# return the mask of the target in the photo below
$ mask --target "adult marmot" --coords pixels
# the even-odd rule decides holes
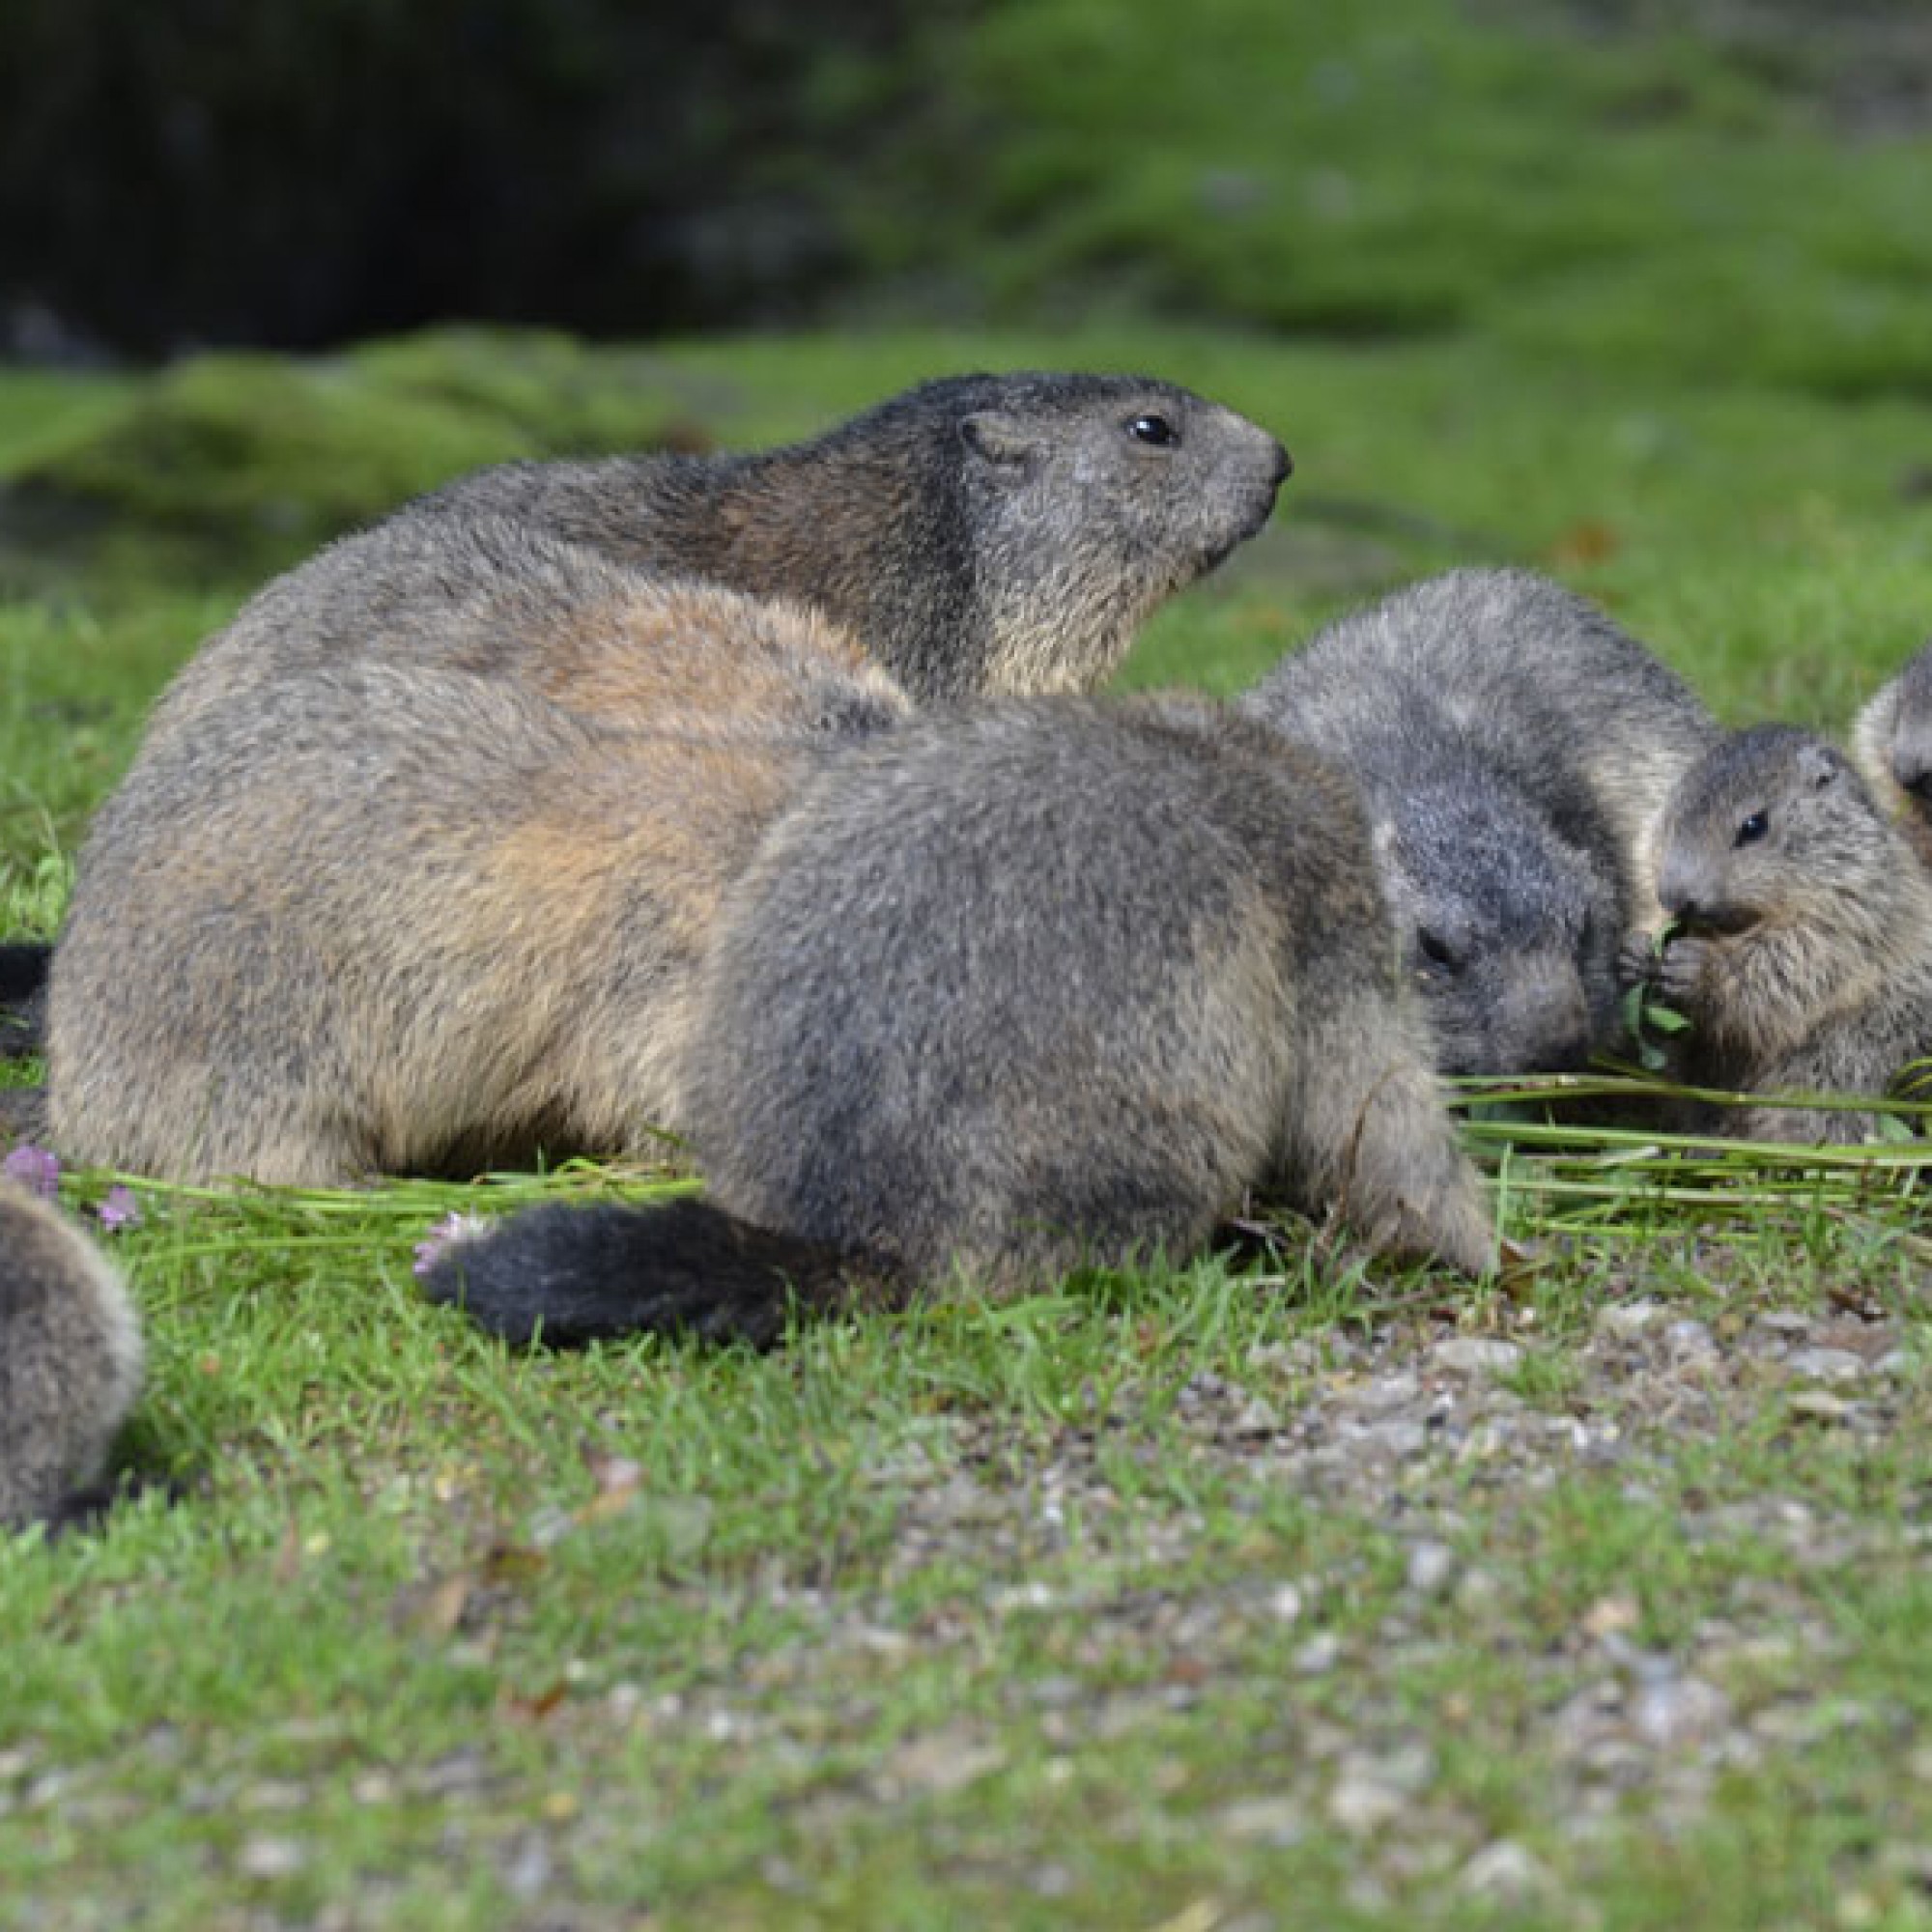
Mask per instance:
[[[186,667],[159,702],[131,771],[95,821],[54,966],[47,1035],[53,1137],[66,1155],[156,1174],[327,1183],[383,1171],[465,1168],[574,1148],[619,1151],[684,1123],[675,1065],[717,901],[777,811],[824,758],[910,714],[914,699],[1088,684],[1112,668],[1146,611],[1261,526],[1288,466],[1275,440],[1227,410],[1144,379],[1026,375],[935,382],[797,448],[754,456],[517,467],[473,477],[327,551],[266,589]]]

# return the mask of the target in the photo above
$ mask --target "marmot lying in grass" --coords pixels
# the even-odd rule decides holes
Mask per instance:
[[[107,1452],[138,1392],[143,1354],[136,1320],[117,1272],[88,1238],[49,1205],[0,1178],[0,1529],[41,1520],[56,1523],[85,1514],[103,1498],[90,1490],[101,1477]]]
[[[1717,725],[1686,684],[1594,607],[1548,579],[1519,570],[1462,569],[1422,582],[1330,625],[1240,700],[1246,711],[1330,756],[1362,783],[1407,967],[1424,995],[1445,1072],[1504,1072],[1570,1067],[1619,1039],[1616,960],[1624,933],[1658,920],[1645,848],[1672,781],[1717,738]]]
[[[444,1252],[426,1286],[504,1336],[568,1342],[648,1329],[771,1343],[788,1311],[895,1304],[958,1273],[994,1292],[1025,1289],[1079,1264],[1193,1253],[1250,1188],[1275,1187],[1313,1212],[1335,1211],[1379,1247],[1482,1271],[1496,1249],[1484,1196],[1436,1091],[1427,1030],[1402,984],[1356,789],[1322,760],[1207,702],[1041,700],[906,725],[831,766],[791,806],[727,895],[690,1052],[686,1108],[708,1196],[659,1209],[542,1208]]]
[[[1134,379],[1026,375],[931,383],[810,443],[763,456],[513,467],[457,484],[270,584],[185,668],[159,703],[132,770],[95,821],[53,970],[47,1042],[53,1140],[69,1157],[157,1174],[329,1183],[383,1171],[463,1170],[574,1149],[623,1151],[685,1122],[675,1066],[717,902],[773,816],[827,756],[909,715],[914,698],[1086,684],[1111,670],[1145,613],[1262,525],[1288,465],[1274,439],[1229,412],[1169,385]]]
[[[1916,862],[1906,838],[1880,811],[1845,757],[1825,740],[1793,727],[1768,724],[1726,738],[1679,782],[1659,829],[1659,893],[1677,928],[1657,957],[1631,956],[1664,1000],[1690,1019],[1675,1069],[1689,1084],[1752,1092],[1882,1094],[1908,1064],[1932,1052],[1932,876]],[[1761,1106],[1706,1110],[1689,1123],[1754,1139],[1809,1142],[1855,1140],[1873,1130],[1876,1117],[1855,1111]]]

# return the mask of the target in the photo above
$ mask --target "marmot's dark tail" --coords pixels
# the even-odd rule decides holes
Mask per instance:
[[[47,1541],[74,1533],[90,1533],[102,1527],[112,1510],[119,1504],[138,1498],[159,1495],[170,1507],[183,1502],[187,1492],[182,1486],[169,1479],[125,1469],[99,1482],[67,1492],[36,1519]]]
[[[48,943],[0,943],[0,1058],[22,1058],[40,1052],[43,1031],[46,989],[53,948]]]
[[[700,1200],[690,1199],[656,1208],[548,1206],[513,1215],[497,1231],[457,1240],[433,1262],[423,1281],[431,1299],[461,1305],[480,1325],[513,1343],[566,1346],[645,1332],[769,1347],[783,1339],[788,1319],[894,1299],[877,1270],[856,1267],[851,1257],[835,1248],[753,1227]]]
[[[48,979],[53,947],[46,942],[13,942],[0,944],[0,1003],[15,1004],[43,989]]]

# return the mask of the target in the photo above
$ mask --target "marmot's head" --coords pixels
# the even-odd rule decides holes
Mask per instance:
[[[1664,910],[1688,931],[1705,936],[1741,937],[1763,925],[1844,923],[1849,930],[1866,926],[1895,898],[1909,855],[1842,753],[1822,738],[1793,726],[1767,724],[1728,736],[1684,776],[1672,795],[1658,829],[1658,894]]]
[[[1576,1068],[1616,1035],[1615,959],[1621,926],[1614,884],[1592,855],[1564,838],[1535,806],[1495,775],[1471,762],[1449,773],[1421,775],[1395,794],[1376,829],[1376,846],[1406,969],[1432,1023],[1440,1069],[1452,1075]]]
[[[969,579],[987,647],[981,689],[992,692],[1093,689],[1120,661],[1140,623],[1166,598],[1211,568],[1265,524],[1292,461],[1274,437],[1241,415],[1178,385],[1148,378],[1044,372],[951,377],[923,384],[848,424],[826,443],[857,454],[870,469],[899,451],[901,491],[916,491],[931,568],[946,554]]]

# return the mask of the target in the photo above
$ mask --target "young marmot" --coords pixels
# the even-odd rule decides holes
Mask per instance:
[[[1626,932],[1658,923],[1646,848],[1671,783],[1719,735],[1708,712],[1684,682],[1592,605],[1549,580],[1521,570],[1462,569],[1425,581],[1336,621],[1281,663],[1240,704],[1285,734],[1326,753],[1362,783],[1374,826],[1376,850],[1410,973],[1423,994],[1446,1073],[1499,1073],[1573,1066],[1620,1039],[1616,959]]]
[[[1271,436],[1187,391],[1139,379],[1019,374],[928,384],[810,443],[761,456],[530,466],[481,473],[327,551],[266,589],[185,668],[158,704],[134,765],[93,826],[53,970],[47,1030],[54,1143],[72,1158],[173,1176],[330,1183],[383,1171],[457,1170],[573,1149],[619,1152],[685,1122],[675,1066],[718,898],[773,817],[825,757],[909,715],[915,698],[1085,685],[1113,668],[1142,616],[1262,525],[1288,463]]]
[[[1882,1094],[1909,1063],[1932,1052],[1932,877],[1916,862],[1905,837],[1881,813],[1846,758],[1830,743],[1794,727],[1771,724],[1727,737],[1679,782],[1659,830],[1659,895],[1678,929],[1645,974],[1664,999],[1690,1019],[1677,1070],[1691,1084],[1749,1092]],[[1709,1111],[1694,1123],[1748,1138],[1811,1142],[1856,1140],[1873,1129],[1875,1117],[1854,1111],[1768,1105]]]
[[[788,1310],[895,1304],[958,1273],[994,1292],[1021,1290],[1081,1264],[1188,1256],[1250,1189],[1276,1187],[1311,1212],[1335,1212],[1380,1247],[1478,1271],[1492,1265],[1496,1241],[1480,1186],[1436,1091],[1427,1032],[1402,985],[1356,789],[1322,760],[1207,702],[1044,699],[906,725],[829,767],[784,814],[728,895],[690,1051],[686,1113],[709,1195],[662,1209],[544,1208],[451,1248],[432,1266],[427,1289],[507,1337],[570,1342],[650,1328],[768,1343],[781,1334]]]
[[[86,1514],[103,1498],[88,1491],[101,1476],[108,1450],[138,1392],[143,1355],[138,1325],[120,1277],[92,1242],[51,1206],[0,1179],[0,1528],[16,1528],[38,1520],[56,1524]]]

